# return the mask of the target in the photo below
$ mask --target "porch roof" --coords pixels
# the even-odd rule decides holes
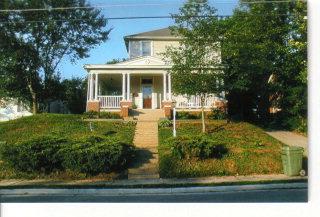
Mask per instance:
[[[97,70],[101,71],[102,70],[106,72],[107,74],[107,71],[112,71],[116,72],[121,73],[121,71],[130,70],[140,70],[144,71],[157,70],[164,70],[166,71],[172,67],[172,66],[166,63],[161,59],[156,57],[148,56],[146,57],[140,57],[122,62],[114,64],[86,64],[84,67],[88,72]]]

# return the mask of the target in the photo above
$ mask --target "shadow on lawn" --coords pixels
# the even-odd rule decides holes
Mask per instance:
[[[229,153],[229,149],[224,145],[220,144],[222,145],[216,145],[213,149],[212,153],[210,157],[213,158],[217,159],[221,159],[226,155]]]

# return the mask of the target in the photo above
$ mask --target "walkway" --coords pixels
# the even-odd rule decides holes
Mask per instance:
[[[136,160],[133,165],[129,168],[128,173],[128,179],[152,179],[159,178],[158,165],[158,122],[159,118],[163,117],[163,111],[159,109],[160,110],[134,110],[134,116],[137,120],[136,129],[134,139],[134,144],[137,149],[137,153],[135,159]]]
[[[307,156],[308,154],[308,138],[289,131],[269,131],[266,133],[273,137],[287,145],[292,146],[299,146],[304,148],[305,152],[304,154]]]

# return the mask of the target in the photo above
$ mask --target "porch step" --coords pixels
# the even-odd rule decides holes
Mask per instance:
[[[128,175],[128,179],[136,179],[134,180],[143,179],[159,179],[159,173],[155,173],[153,174],[130,174]]]

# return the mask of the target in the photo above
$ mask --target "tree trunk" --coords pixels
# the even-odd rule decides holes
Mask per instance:
[[[202,115],[201,113],[202,117],[202,133],[205,133],[206,132],[205,119],[204,108],[204,104],[205,98],[203,97],[201,97],[201,111]]]
[[[37,95],[32,86],[32,84],[30,80],[28,80],[28,86],[32,99],[32,112],[33,114],[37,114],[38,112],[38,106],[37,99]]]

